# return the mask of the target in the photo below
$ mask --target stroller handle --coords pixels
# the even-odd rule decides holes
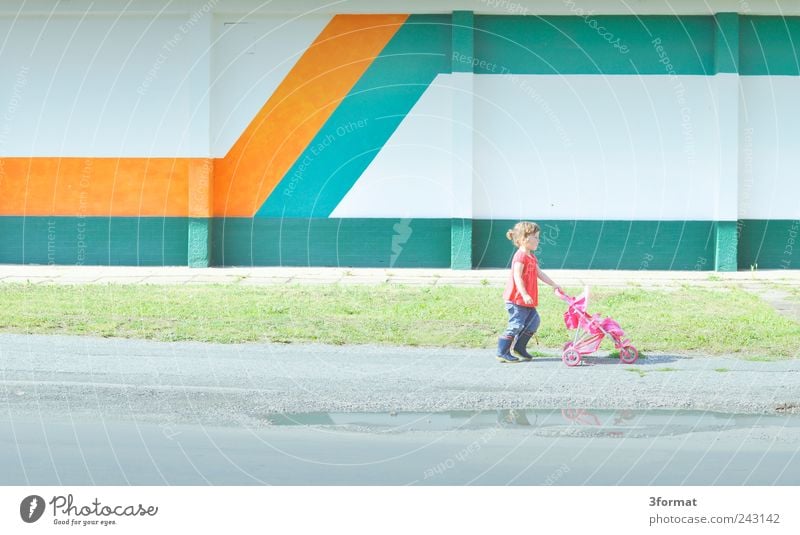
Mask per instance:
[[[573,298],[569,296],[560,289],[556,288],[554,291],[555,295],[570,304],[574,301],[574,298]]]
[[[588,286],[584,288],[583,293],[577,297],[573,297],[568,295],[558,288],[554,289],[555,295],[564,301],[569,305],[572,305],[582,296],[588,306],[588,300],[589,290]]]

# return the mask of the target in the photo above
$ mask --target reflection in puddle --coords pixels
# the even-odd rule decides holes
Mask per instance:
[[[540,436],[576,436],[643,437],[673,436],[681,434],[777,426],[782,427],[800,427],[800,415],[752,415],[728,414],[700,411],[668,410],[597,410],[566,408],[562,409],[504,409],[493,411],[451,411],[434,413],[412,412],[366,413],[280,413],[264,416],[264,423],[273,426],[303,426],[324,427],[378,433],[397,433],[419,431],[473,430],[494,427],[524,430]]]
[[[734,415],[698,411],[558,409],[511,409],[484,411],[361,413],[334,412],[301,414],[281,413],[264,416],[241,425],[213,426],[135,422],[78,422],[55,418],[0,417],[0,485],[204,485],[300,484],[365,485],[451,485],[456,484],[509,485],[800,485],[800,415]]]

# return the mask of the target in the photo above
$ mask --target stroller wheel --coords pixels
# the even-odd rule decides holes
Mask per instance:
[[[573,348],[569,346],[562,354],[562,360],[566,365],[571,367],[578,366],[581,362],[581,356],[579,352]]]
[[[635,362],[638,358],[639,354],[637,349],[633,346],[625,346],[619,349],[620,362],[627,364],[631,364]]]

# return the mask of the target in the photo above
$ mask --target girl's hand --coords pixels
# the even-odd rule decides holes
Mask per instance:
[[[533,300],[531,296],[527,294],[523,294],[522,298],[525,304],[532,304],[533,302]]]

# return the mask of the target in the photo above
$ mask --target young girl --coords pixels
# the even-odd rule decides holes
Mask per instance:
[[[526,351],[526,346],[540,324],[540,320],[536,307],[538,303],[538,285],[537,278],[556,289],[561,289],[557,284],[538,268],[538,262],[533,253],[539,245],[540,229],[536,223],[518,222],[506,235],[518,249],[513,258],[510,276],[503,296],[509,316],[507,327],[498,340],[497,359],[502,363],[511,363],[531,360],[532,356]],[[511,354],[512,344],[517,357]]]

